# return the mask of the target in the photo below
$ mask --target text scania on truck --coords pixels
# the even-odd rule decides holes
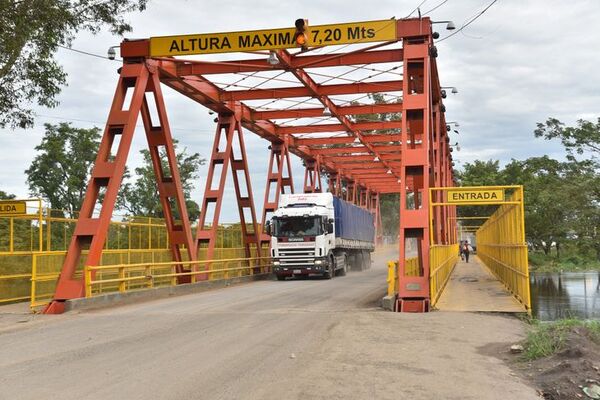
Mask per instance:
[[[278,208],[274,213],[272,220],[267,223],[267,230],[271,236],[271,256],[273,260],[273,271],[279,280],[294,276],[322,275],[329,279],[337,274],[344,275],[349,269],[362,270],[371,267],[371,253],[374,249],[374,217],[368,210],[351,204],[334,196],[330,193],[314,193],[310,194],[287,194],[281,195]]]

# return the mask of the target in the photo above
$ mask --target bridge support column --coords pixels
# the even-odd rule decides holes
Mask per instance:
[[[306,160],[304,183],[304,193],[318,193],[322,192],[321,173],[321,169],[320,160],[318,156],[315,160]]]
[[[185,246],[189,260],[195,260],[196,254],[194,249],[189,220],[182,188],[164,102],[157,73],[149,70],[145,64],[123,64],[107,122],[84,198],[80,212],[58,280],[53,299],[43,312],[49,314],[63,313],[65,300],[83,297],[85,293],[83,277],[75,277],[84,250],[89,250],[83,264],[90,266],[99,266],[109,226],[124,172],[138,117],[141,112],[157,184],[158,194],[163,208],[173,260],[182,261],[181,247]],[[159,120],[153,122],[146,94],[152,94]],[[127,92],[132,91],[130,103],[125,103]],[[174,223],[176,219],[182,220],[179,224]]]
[[[199,255],[202,246],[206,245],[206,259],[213,259],[216,245],[220,215],[228,171],[231,166],[240,220],[245,257],[260,256],[260,234],[256,216],[241,123],[238,117],[232,113],[220,113],[218,118],[216,131],[203,199],[196,237]],[[235,157],[234,146],[236,142],[239,153],[239,159]],[[207,275],[198,275],[196,280],[207,280]],[[205,225],[207,221],[211,222],[210,226]],[[255,249],[254,255],[251,248]]]
[[[282,143],[278,144],[274,143],[270,146],[271,150],[264,199],[263,209],[261,223],[261,244],[270,243],[270,236],[265,231],[265,224],[269,217],[277,208],[279,200],[280,194],[286,194],[286,187],[290,193],[294,193],[293,179],[291,172],[291,163],[287,143]],[[273,197],[271,197],[272,185],[276,185],[273,191]]]
[[[404,187],[400,194],[399,258],[398,279],[398,296],[396,310],[403,312],[425,312],[429,310],[430,298],[429,275],[429,250],[430,245],[429,234],[429,187],[432,182],[430,158],[432,154],[431,131],[431,62],[429,53],[430,36],[404,41],[403,62],[404,73],[403,86],[402,139],[401,181]],[[407,275],[406,261],[407,257],[406,250],[408,240],[416,241],[417,247],[418,269],[417,274]]]

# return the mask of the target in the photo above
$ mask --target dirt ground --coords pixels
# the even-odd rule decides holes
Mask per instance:
[[[600,386],[600,346],[590,340],[586,328],[576,328],[569,333],[563,350],[552,356],[528,362],[523,360],[521,355],[510,353],[510,349],[505,343],[494,346],[497,355],[509,365],[516,375],[530,382],[538,391],[541,398],[552,400],[566,400],[591,399],[583,391],[583,387],[589,387],[595,384]]]

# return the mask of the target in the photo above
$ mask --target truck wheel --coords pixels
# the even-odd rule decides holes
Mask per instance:
[[[340,270],[339,275],[341,276],[345,276],[347,272],[348,268],[348,259],[347,255],[344,255],[343,269],[342,267]]]
[[[330,279],[334,278],[335,274],[335,260],[332,255],[331,257],[330,255],[329,263],[328,272],[325,273],[325,277],[326,279]]]
[[[281,275],[276,275],[277,280],[279,281],[283,281],[285,280],[285,276]]]

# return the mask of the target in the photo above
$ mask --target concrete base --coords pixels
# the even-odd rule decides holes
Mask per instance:
[[[65,302],[65,312],[74,311],[92,310],[111,307],[164,298],[174,296],[178,296],[202,292],[214,289],[222,288],[233,285],[272,278],[272,274],[264,274],[245,276],[224,280],[204,281],[191,284],[185,284],[156,288],[136,290],[122,293],[118,292],[103,294],[88,298],[71,299]]]
[[[394,311],[396,300],[396,296],[394,295],[389,295],[382,298],[381,303],[382,308],[389,311]]]

